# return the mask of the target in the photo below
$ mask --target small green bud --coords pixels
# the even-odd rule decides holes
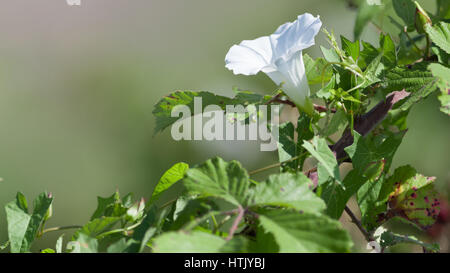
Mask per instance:
[[[421,7],[417,1],[415,1],[416,9],[415,21],[415,25],[417,32],[421,34],[425,33],[425,26],[428,25],[432,25],[432,21],[426,11]]]

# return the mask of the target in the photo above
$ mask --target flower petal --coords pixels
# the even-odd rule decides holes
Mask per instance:
[[[226,67],[234,72],[234,74],[253,75],[257,74],[260,71],[265,68],[267,69],[270,65],[272,57],[272,50],[268,36],[264,36],[253,40],[246,40],[242,41],[239,45],[233,45],[230,49],[225,58]]]
[[[293,22],[289,22],[282,25],[278,28],[274,34],[270,35],[270,40],[273,50],[273,57],[275,61],[282,59],[286,61],[292,57],[296,52],[310,47],[315,44],[314,38],[320,30],[322,23],[319,16],[315,17],[308,13],[301,15],[299,15],[297,20]]]
[[[271,72],[266,74],[279,86],[283,81],[282,89],[289,98],[299,106],[303,106],[305,104],[305,100],[310,94],[310,90],[306,76],[302,53],[303,52],[299,51],[291,57],[291,59],[286,62],[280,60],[277,67],[277,71]]]

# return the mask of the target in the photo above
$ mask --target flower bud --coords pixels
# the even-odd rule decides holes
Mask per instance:
[[[428,25],[432,25],[432,21],[431,19],[425,10],[421,7],[417,1],[415,1],[416,9],[415,21],[415,25],[417,32],[421,34],[425,33],[425,27],[428,23]]]

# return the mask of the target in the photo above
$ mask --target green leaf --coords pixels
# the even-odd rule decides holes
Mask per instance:
[[[208,105],[216,105],[221,106],[222,110],[226,110],[226,105],[240,105],[247,106],[252,104],[257,105],[264,104],[270,100],[272,96],[258,94],[247,91],[238,91],[236,96],[232,98],[216,95],[210,92],[202,91],[198,92],[190,91],[177,91],[161,99],[154,107],[153,114],[156,118],[156,123],[155,134],[165,129],[181,118],[179,117],[172,117],[171,114],[174,108],[179,105],[186,105],[190,110],[192,116],[195,114],[194,109],[194,98],[202,98],[202,112]],[[187,116],[182,118],[188,118]]]
[[[379,77],[381,73],[384,69],[385,67],[382,61],[383,57],[383,53],[380,53],[378,56],[371,61],[364,72],[364,76],[366,80],[366,83],[361,88],[365,88],[380,81]]]
[[[347,56],[352,57],[354,61],[357,61],[359,59],[360,51],[360,42],[361,41],[357,40],[354,42],[352,42],[343,36],[341,35],[340,39],[341,37],[342,48],[347,55]]]
[[[448,54],[450,54],[450,23],[440,22],[439,23],[432,26],[428,24],[425,27],[426,32],[434,43]]]
[[[416,7],[412,0],[393,0],[393,4],[395,11],[399,17],[403,20],[406,26],[414,26],[415,22]]]
[[[424,66],[416,65],[410,69],[403,67],[396,67],[390,70],[386,73],[386,77],[384,84],[386,85],[385,92],[396,91],[405,89],[408,92],[412,94],[404,99],[399,104],[395,106],[402,110],[406,110],[410,108],[413,104],[427,97],[431,93],[436,90],[437,85],[437,81],[429,71]]]
[[[360,53],[360,57],[358,61],[358,65],[362,68],[366,68],[371,62],[380,55],[380,54],[379,50],[369,43],[365,42],[366,41],[361,41],[362,45],[363,45],[363,49]]]
[[[287,122],[280,125],[278,130],[279,132],[279,136],[277,144],[278,150],[279,162],[284,162],[289,160],[297,156],[297,146],[294,140],[294,134],[295,130],[294,126],[291,122]],[[294,171],[298,168],[298,160],[294,160],[292,161],[281,165],[282,170],[287,170],[288,168]]]
[[[349,252],[352,246],[352,242],[350,237],[346,231],[342,229],[339,222],[322,215],[283,210],[275,210],[260,213],[258,219],[261,228],[266,232],[272,234],[279,248],[279,252]]]
[[[351,170],[346,176],[343,181],[344,189],[339,184],[334,181],[330,181],[329,183],[325,184],[322,193],[321,198],[325,201],[327,206],[326,213],[329,216],[335,219],[339,219],[343,212],[349,199],[363,186],[365,182],[371,179],[368,174],[362,175],[356,170]],[[383,170],[384,162],[380,162],[375,165],[380,173]]]
[[[249,177],[247,171],[236,161],[226,162],[217,156],[196,167],[188,170],[183,181],[189,192],[193,194],[199,194],[204,197],[211,196],[221,198],[235,205],[239,205],[245,203],[247,196],[247,190],[249,186]]]
[[[215,253],[220,252],[221,248],[225,247],[227,241],[222,238],[208,233],[197,231],[186,232],[184,231],[177,232],[168,232],[156,237],[153,243],[153,252],[160,253]]]
[[[363,225],[368,231],[372,231],[376,229],[380,224],[378,221],[378,215],[380,215],[386,211],[386,207],[382,204],[379,205],[377,202],[379,198],[381,189],[385,180],[383,174],[378,180],[370,181],[361,186],[357,193],[357,199],[358,203],[362,216],[361,221]]]
[[[100,235],[104,232],[110,230],[113,226],[119,222],[121,218],[117,217],[106,217],[102,216],[104,217],[97,218],[91,221],[84,225],[84,226],[74,233],[72,240],[77,240],[80,234],[82,233],[88,236],[95,238]]]
[[[151,197],[150,202],[153,202],[159,198],[161,194],[167,190],[177,182],[181,180],[184,176],[189,168],[189,165],[185,163],[181,162],[176,164],[170,168],[170,169],[165,172],[156,186]]]
[[[26,200],[22,193],[18,193],[15,201],[8,203],[5,207],[8,225],[8,233],[11,252],[15,253],[20,252],[29,252],[31,245],[35,239],[53,200],[53,198],[49,197],[47,193],[41,193],[34,201],[34,208],[32,214],[28,214],[27,209]]]
[[[76,241],[79,247],[79,249],[78,247],[79,253],[98,253],[98,240],[86,234],[82,233],[80,233]],[[74,249],[77,250],[77,248]]]
[[[440,210],[440,205],[437,193],[434,189],[433,184],[435,177],[426,177],[417,173],[415,169],[408,165],[397,168],[392,176],[384,183],[380,193],[378,204],[387,206],[388,210],[381,220],[386,221],[394,217],[400,217],[408,221],[413,223],[419,227],[425,229],[431,226],[436,220]]]
[[[322,46],[320,46],[321,50],[326,61],[331,62],[340,62],[341,60],[339,56],[333,48],[328,49]]]
[[[439,98],[442,106],[440,110],[448,115],[450,115],[450,69],[440,64],[431,64],[430,63],[429,68],[432,73],[434,77],[438,78],[438,86],[441,91]]]
[[[331,78],[332,74],[332,70],[330,66],[327,66],[327,62],[326,60],[322,58],[318,58],[314,61],[308,54],[304,54],[303,56],[305,68],[306,77],[307,77],[309,85],[321,84],[324,83],[328,82]]]
[[[311,180],[301,173],[296,174],[286,173],[271,175],[265,182],[261,182],[251,189],[250,197],[248,205],[253,206],[265,206],[286,207],[307,212],[319,212],[325,209],[325,203],[311,190],[313,185]]]
[[[318,171],[319,175],[319,185],[327,181],[329,177],[331,177],[339,182],[340,180],[339,166],[335,156],[328,146],[328,145],[325,139],[320,138],[316,136],[313,139],[311,143],[306,141],[304,141],[303,147],[315,158],[319,161]]]
[[[404,135],[404,131],[386,136],[381,135],[375,140],[368,137],[362,137],[358,132],[354,131],[354,141],[352,145],[345,148],[345,150],[352,160],[353,168],[357,170],[360,174],[364,174],[370,165],[381,160],[385,160],[385,171],[388,171],[394,155],[402,141]]]
[[[139,226],[134,230],[132,238],[127,242],[128,246],[123,252],[133,253],[142,252],[144,249],[148,241],[155,235],[158,230],[157,223],[158,225],[158,213],[155,206],[151,205],[146,213],[146,215]]]
[[[177,201],[175,211],[173,217],[173,223],[170,224],[169,230],[177,230],[183,227],[188,223],[195,220],[196,218],[201,217],[210,212],[215,210],[219,210],[218,206],[215,203],[208,199],[203,198],[197,199],[192,199],[191,197],[187,199],[183,198],[179,198]]]
[[[397,234],[389,231],[386,231],[381,234],[380,239],[380,245],[383,247],[390,247],[396,245],[396,244],[405,243],[413,244],[421,246],[427,250],[429,252],[439,252],[440,248],[438,244],[437,243],[431,244],[425,243],[419,240],[413,236],[409,236]]]
[[[107,253],[125,253],[130,244],[127,242],[125,238],[121,238],[121,239],[108,246],[107,251]]]
[[[382,34],[380,36],[380,50],[382,54],[383,52],[383,63],[387,66],[392,67],[396,65],[397,61],[397,57],[395,44],[394,43],[389,34],[386,35]]]
[[[97,208],[89,220],[93,220],[100,217],[105,216],[109,217],[114,216],[121,216],[113,213],[121,208],[121,202],[119,192],[115,192],[112,196],[105,198],[99,196],[97,197],[97,201],[98,203]],[[122,212],[125,213],[127,209],[123,209]]]
[[[339,130],[345,128],[345,127],[347,123],[347,117],[345,111],[341,109],[338,109],[336,113],[334,114],[329,124],[325,129],[324,136],[329,136],[335,133]]]
[[[352,160],[355,173],[360,176],[364,184],[360,185],[361,180],[355,177],[356,182],[359,188],[357,190],[357,199],[362,215],[362,223],[370,230],[374,229],[377,225],[375,221],[376,215],[384,211],[384,208],[377,208],[377,203],[383,180],[382,172],[388,172],[394,156],[404,136],[404,132],[400,132],[395,134],[384,135],[380,135],[376,137],[363,137],[354,131],[354,144],[344,149]]]

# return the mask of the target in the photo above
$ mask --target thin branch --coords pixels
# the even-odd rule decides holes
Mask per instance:
[[[72,229],[77,229],[82,228],[82,226],[76,225],[73,225],[69,226],[64,226],[54,227],[46,229],[45,229],[40,233],[40,237],[41,236],[46,233],[51,232],[63,230]]]
[[[289,100],[284,100],[279,98],[279,95],[277,95],[269,101],[268,100],[267,104],[274,103],[278,103],[288,105],[295,108],[296,107],[295,103]],[[331,113],[336,113],[337,110],[334,108],[330,109],[327,109],[327,107],[321,105],[313,104],[315,110],[321,113],[322,112],[328,112],[326,111],[330,110]]]
[[[375,240],[371,234],[363,227],[360,221],[354,214],[347,205],[345,208],[346,213],[349,215],[352,220],[352,221],[358,228],[364,236],[368,242],[375,241]]]
[[[243,207],[241,206],[239,206],[238,209],[238,214],[234,222],[233,223],[232,227],[231,227],[227,238],[225,239],[228,241],[232,239],[234,234],[238,228],[239,224],[243,218],[245,211]]]
[[[286,163],[288,163],[296,160],[306,155],[306,152],[302,154],[298,156],[297,156],[285,161],[281,162],[266,166],[262,168],[252,171],[249,172],[249,175],[253,175],[257,173],[261,172],[274,168],[278,167]]]

